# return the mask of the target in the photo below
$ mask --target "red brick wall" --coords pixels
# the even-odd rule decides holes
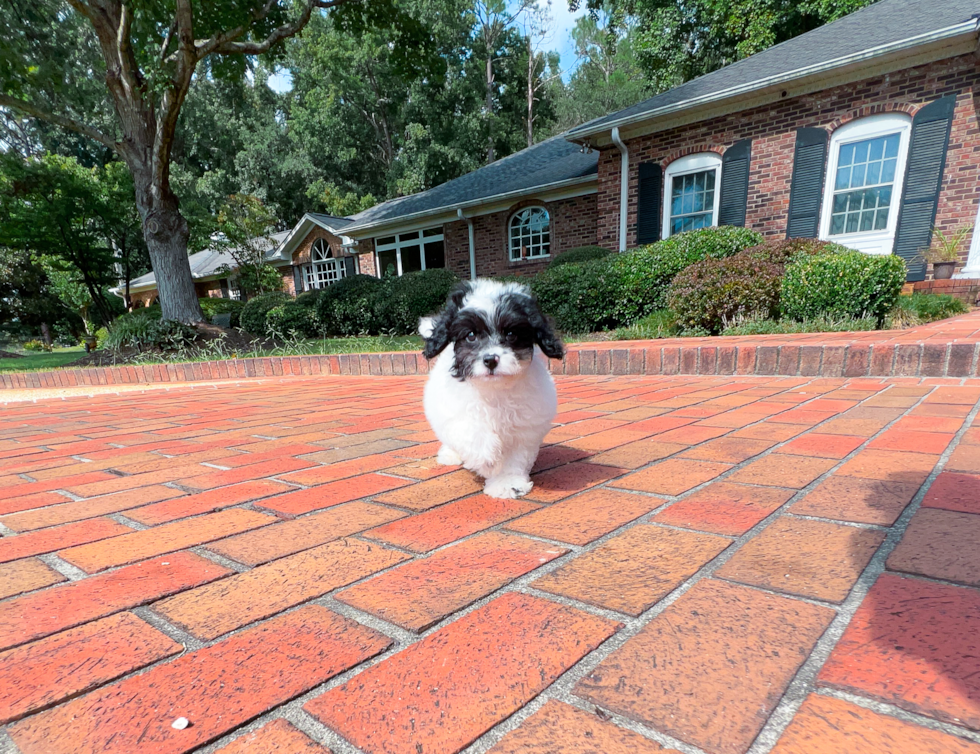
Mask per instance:
[[[359,252],[357,260],[360,274],[371,275],[376,275],[374,255],[374,239],[365,239],[358,242],[357,247]]]
[[[195,282],[195,290],[198,298],[220,298],[221,296],[220,282],[216,279],[211,281],[201,282]]]
[[[737,140],[753,138],[747,217],[747,225],[772,238],[785,236],[796,129],[802,127],[824,127],[830,131],[853,119],[878,113],[898,111],[913,114],[924,104],[953,93],[958,95],[936,224],[945,231],[974,222],[980,193],[980,131],[977,114],[980,103],[979,56],[971,54],[790,99],[774,104],[630,140],[626,143],[630,153],[630,184],[627,247],[636,245],[636,189],[637,167],[641,162],[658,161],[665,167],[680,155],[700,151],[722,152]],[[597,234],[598,244],[615,249],[618,231],[620,154],[613,148],[600,154]]]
[[[158,297],[158,292],[154,289],[150,290],[131,293],[130,298],[134,308],[137,308],[149,306],[156,302]]]
[[[474,243],[477,276],[482,277],[532,274],[545,268],[552,257],[568,249],[596,243],[596,226],[597,206],[595,193],[552,202],[522,201],[506,211],[474,217]],[[540,260],[510,262],[507,239],[507,228],[510,218],[515,211],[526,206],[543,206],[548,210],[551,224],[551,256]],[[468,279],[470,271],[468,229],[465,221],[455,221],[444,226],[447,267],[463,279]]]

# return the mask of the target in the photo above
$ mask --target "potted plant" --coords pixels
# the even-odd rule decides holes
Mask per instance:
[[[942,280],[951,279],[960,258],[960,247],[967,235],[972,229],[972,225],[961,228],[949,237],[936,227],[934,231],[934,241],[932,246],[922,254],[925,261],[933,265],[933,279]]]

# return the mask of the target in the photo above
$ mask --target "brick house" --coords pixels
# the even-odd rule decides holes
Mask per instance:
[[[820,237],[872,254],[901,254],[909,263],[909,280],[924,280],[927,271],[917,254],[931,243],[933,226],[947,233],[977,222],[980,205],[980,58],[977,53],[980,0],[881,0],[861,11],[542,143],[428,191],[386,202],[353,217],[345,232],[356,240],[359,255],[375,259],[377,269],[400,273],[442,263],[463,277],[525,273],[541,269],[552,256],[574,246],[596,244],[620,251],[684,230],[720,224],[746,225],[769,237]],[[980,278],[980,229],[962,255],[961,277]],[[429,253],[428,238],[441,240],[440,252]]]

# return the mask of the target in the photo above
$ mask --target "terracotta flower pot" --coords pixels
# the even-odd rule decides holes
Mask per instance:
[[[955,269],[957,262],[953,261],[949,261],[945,262],[933,262],[933,269],[934,279],[943,280],[951,279]]]

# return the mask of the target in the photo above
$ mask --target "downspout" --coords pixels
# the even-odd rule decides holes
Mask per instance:
[[[476,280],[476,263],[475,250],[474,227],[472,219],[465,217],[463,213],[462,209],[457,209],[457,214],[459,218],[467,223],[468,227],[469,250],[470,270],[470,280]]]
[[[629,173],[629,155],[627,147],[620,137],[619,127],[615,126],[611,132],[611,139],[621,154],[621,178],[620,201],[619,234],[619,251],[623,253],[626,249]]]

